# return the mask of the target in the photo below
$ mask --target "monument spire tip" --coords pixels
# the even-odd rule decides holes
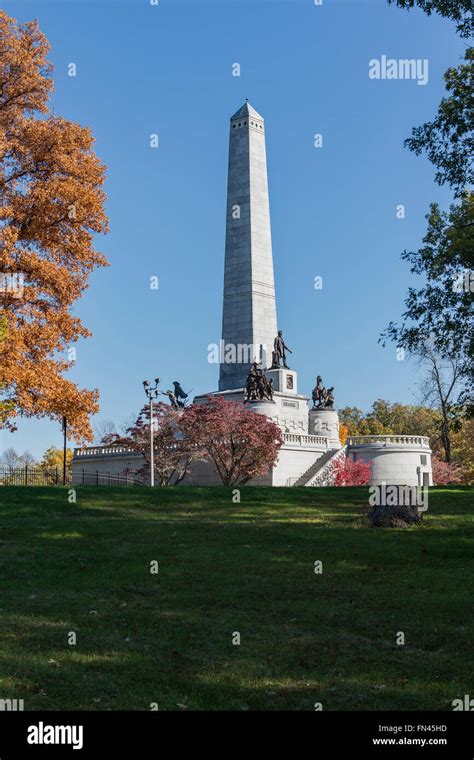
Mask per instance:
[[[231,118],[231,120],[242,118],[249,116],[263,121],[263,117],[257,112],[249,102],[249,98],[245,98],[245,102],[239,109]]]

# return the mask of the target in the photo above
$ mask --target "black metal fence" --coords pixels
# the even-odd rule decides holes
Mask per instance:
[[[4,466],[0,468],[0,485],[14,485],[33,486],[58,485],[63,483],[63,472],[62,467],[44,468],[37,466],[31,466],[25,465],[21,467],[6,467]],[[66,483],[71,483],[71,470],[66,470]]]
[[[63,467],[43,468],[37,466],[7,467],[0,467],[0,486],[46,486],[63,484]],[[66,484],[81,485],[125,485],[129,486],[144,485],[143,481],[139,480],[132,474],[121,475],[102,471],[87,471],[83,469],[73,474],[70,468],[66,472]]]

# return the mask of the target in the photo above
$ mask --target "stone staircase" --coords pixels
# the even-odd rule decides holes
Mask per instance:
[[[325,486],[330,485],[330,479],[331,467],[334,462],[341,457],[345,455],[347,446],[343,446],[342,448],[329,450],[312,465],[307,470],[294,484],[295,487],[300,486]]]

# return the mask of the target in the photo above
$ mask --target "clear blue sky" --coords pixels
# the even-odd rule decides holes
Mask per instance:
[[[93,274],[90,287],[75,309],[94,336],[77,344],[77,364],[68,375],[82,386],[100,389],[101,417],[119,422],[140,409],[144,399],[141,380],[161,376],[163,388],[176,379],[193,394],[217,389],[218,367],[207,363],[207,345],[220,339],[224,252],[228,121],[246,97],[265,118],[278,319],[293,352],[292,365],[299,372],[299,391],[310,393],[317,373],[336,388],[336,406],[356,405],[367,409],[376,398],[409,403],[417,396],[416,367],[397,361],[394,346],[383,349],[376,340],[390,319],[398,319],[412,275],[400,257],[402,250],[419,248],[431,200],[447,205],[451,194],[435,185],[432,165],[402,147],[413,126],[431,119],[444,92],[443,71],[458,63],[465,47],[448,20],[390,6],[383,0],[325,0],[320,8],[312,0],[209,2],[162,0],[156,8],[146,0],[67,0],[2,3],[6,12],[22,21],[35,18],[51,43],[56,85],[53,102],[56,112],[93,129],[97,152],[108,167],[106,186],[111,233],[97,241],[97,247],[106,254],[112,265]],[[20,420],[18,433],[2,435],[2,444],[40,456],[48,445],[62,445],[59,425],[46,420]],[[368,60],[381,57],[429,59],[429,83],[424,87],[411,80],[371,80],[368,76]],[[149,148],[150,133],[159,133],[159,149]],[[323,149],[313,147],[313,134],[323,133]],[[396,204],[406,205],[406,219],[396,219]],[[149,278],[159,276],[159,291],[150,290]],[[76,79],[66,75],[71,61],[77,65]],[[316,275],[323,276],[323,290],[312,287]],[[232,63],[241,65],[241,77],[232,77]]]

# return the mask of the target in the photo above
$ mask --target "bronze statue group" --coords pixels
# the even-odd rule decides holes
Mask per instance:
[[[249,401],[266,400],[273,401],[273,380],[267,378],[265,371],[258,367],[257,362],[254,362],[247,377],[245,391],[245,401]]]
[[[167,396],[173,409],[178,410],[184,408],[186,404],[186,400],[190,393],[185,393],[178,381],[173,381],[174,391],[169,390],[165,391],[161,391],[162,395]]]
[[[272,402],[274,393],[273,380],[268,378],[265,370],[259,367],[258,363],[254,361],[247,376],[245,388],[245,402],[268,400]],[[313,409],[334,409],[334,387],[325,388],[322,383],[322,378],[318,374],[315,387],[312,392]],[[290,369],[286,360],[286,351],[292,353],[291,349],[285,344],[281,329],[274,341],[271,369],[280,369],[281,362],[284,369]],[[162,395],[167,395],[174,410],[179,410],[185,407],[189,393],[185,393],[179,382],[173,382],[174,390],[161,391]]]
[[[245,389],[245,402],[268,400],[273,402],[273,380],[266,377],[266,370],[259,368],[257,362],[253,362],[249,373],[247,377]],[[316,382],[316,386],[312,392],[313,409],[333,409],[334,405],[334,386],[326,389],[322,384],[322,378],[318,374]],[[272,354],[272,362],[271,369],[280,369],[281,362],[284,369],[290,369],[286,360],[286,351],[293,353],[285,343],[281,329],[274,341],[274,346]]]
[[[327,389],[322,385],[322,379],[320,375],[317,375],[316,385],[312,392],[313,409],[319,409],[324,408],[329,409],[333,409],[334,405],[334,386]]]
[[[252,365],[246,381],[245,392],[245,401],[257,401],[266,400],[273,401],[273,380],[266,377],[266,370],[259,368],[256,360]],[[289,369],[286,359],[286,351],[292,352],[290,348],[285,344],[281,329],[274,341],[274,345],[272,355],[272,362],[271,369],[279,369],[282,361],[284,368]]]

